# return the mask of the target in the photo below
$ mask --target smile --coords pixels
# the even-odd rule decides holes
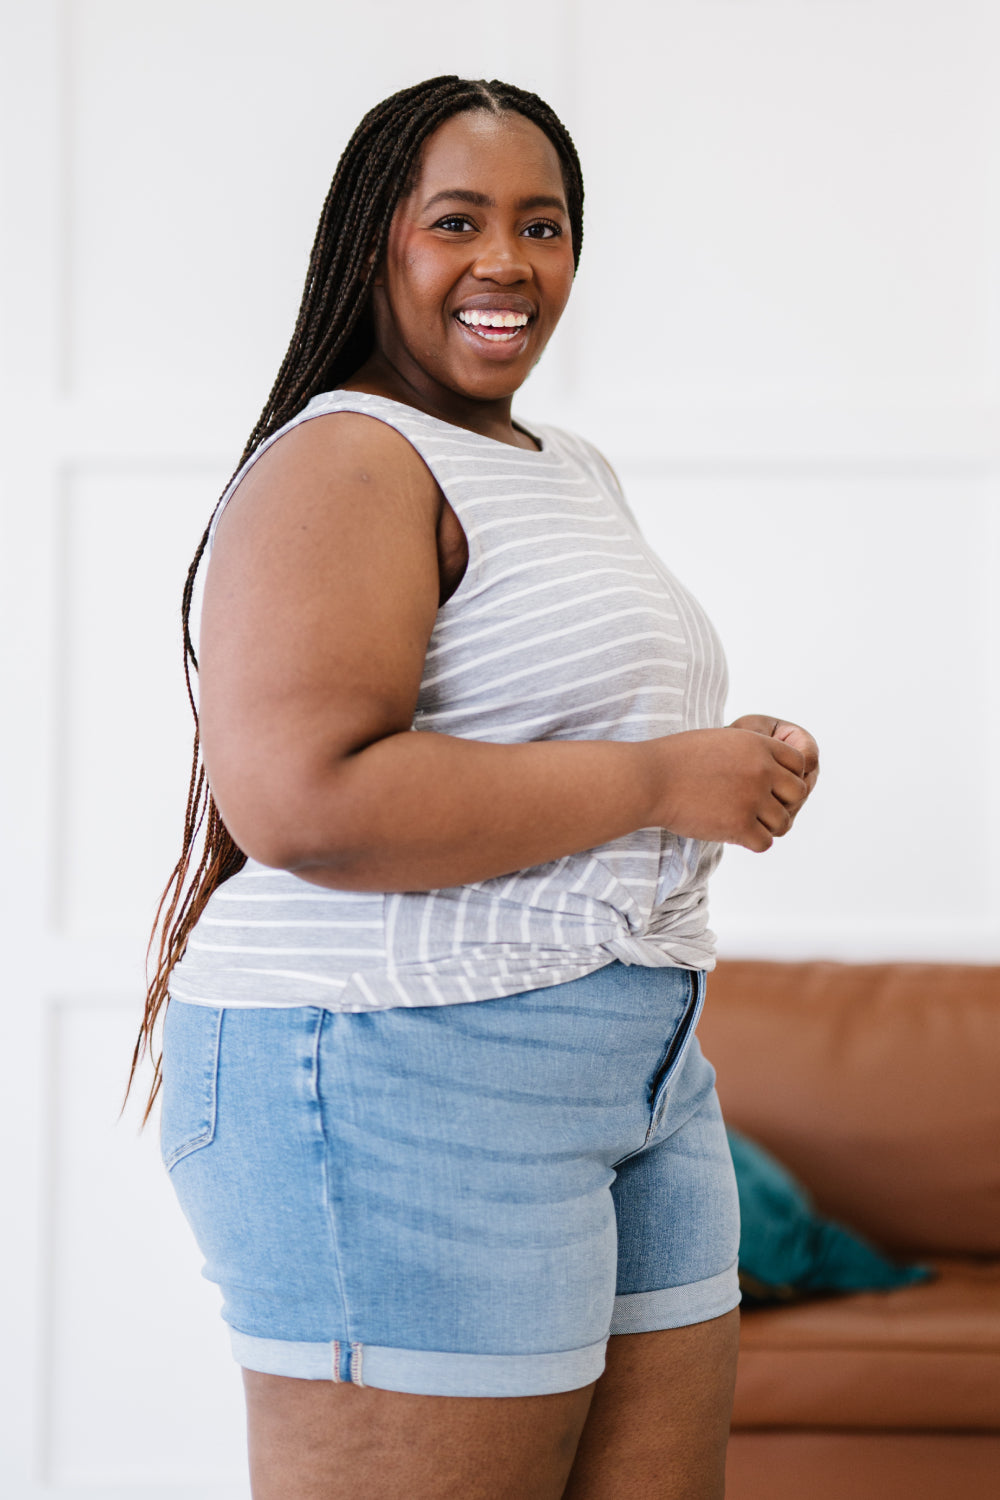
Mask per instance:
[[[526,313],[503,309],[469,309],[460,311],[456,315],[457,319],[481,338],[493,342],[511,342],[518,337],[529,321],[529,317]]]

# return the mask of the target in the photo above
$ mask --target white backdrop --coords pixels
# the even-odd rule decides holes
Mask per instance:
[[[655,545],[710,609],[731,655],[731,712],[777,711],[815,730],[825,757],[819,791],[790,838],[762,858],[731,850],[718,879],[713,911],[724,954],[1000,958],[998,572],[1000,561],[1000,112],[998,0],[507,0],[502,12],[435,0],[282,0],[61,0],[2,5],[3,234],[0,295],[6,733],[3,737],[5,992],[1,1013],[8,1217],[3,1244],[2,1494],[195,1500],[245,1495],[239,1388],[210,1288],[157,1165],[155,1136],[114,1120],[140,1000],[141,955],[155,899],[178,849],[190,732],[180,675],[178,594],[190,553],[263,401],[289,335],[317,214],[340,149],[363,110],[395,88],[440,71],[509,79],[546,95],[578,139],[589,189],[585,257],[567,320],[520,402],[521,415],[578,427],[607,451]]]

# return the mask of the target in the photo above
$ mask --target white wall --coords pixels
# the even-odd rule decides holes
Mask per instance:
[[[290,331],[316,217],[339,150],[364,109],[394,88],[440,71],[506,77],[548,96],[578,139],[589,187],[584,267],[564,326],[520,402],[523,415],[573,424],[605,446],[656,545],[709,606],[731,654],[733,712],[778,711],[815,729],[825,756],[819,791],[791,837],[763,858],[729,852],[713,905],[724,953],[1000,959],[998,615],[993,584],[1000,561],[1000,98],[993,74],[1000,18],[991,0],[533,0],[494,9],[392,0],[180,0],[168,7],[123,0],[11,0],[2,8],[5,225],[0,272],[5,690],[3,903],[8,994],[0,1011],[1,1103],[18,1234],[7,1239],[0,1408],[9,1423],[0,1460],[4,1496],[214,1497],[244,1493],[239,1392],[210,1289],[155,1162],[155,1141],[114,1120],[139,1001],[141,956],[152,907],[178,846],[190,735],[180,676],[177,597],[188,557],[263,401]]]

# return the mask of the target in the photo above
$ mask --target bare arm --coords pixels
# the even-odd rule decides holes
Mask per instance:
[[[601,741],[489,744],[411,730],[426,649],[437,613],[439,585],[435,535],[441,497],[432,476],[402,436],[370,418],[344,413],[304,423],[273,446],[250,471],[220,522],[206,582],[201,645],[201,720],[205,760],[216,801],[235,840],[253,857],[334,888],[413,890],[465,883],[536,865],[648,826],[764,849],[787,829],[805,794],[802,750],[749,728],[695,731],[632,744]]]

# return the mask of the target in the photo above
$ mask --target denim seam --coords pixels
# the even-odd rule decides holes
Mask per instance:
[[[363,1370],[364,1346],[361,1342],[351,1341],[351,1362],[350,1366],[352,1383],[358,1386],[364,1387]]]
[[[163,1164],[168,1173],[182,1160],[213,1141],[217,1130],[218,1114],[218,1078],[221,1050],[221,1034],[223,1019],[223,1008],[216,1007],[216,1024],[213,1045],[209,1092],[209,1119],[204,1129],[196,1136],[185,1139],[168,1154],[163,1156]]]
[[[347,1339],[351,1339],[351,1321],[347,1300],[340,1243],[330,1189],[329,1170],[330,1144],[327,1133],[320,1091],[320,1049],[323,1029],[328,1015],[332,1018],[333,1013],[320,1009],[317,1013],[317,1023],[314,1030],[312,1064],[312,1082],[315,1104],[318,1114],[320,1134],[323,1146],[322,1171],[325,1204],[334,1253],[338,1291],[344,1322],[344,1332]],[[339,1371],[340,1345],[336,1342],[337,1379],[340,1379]]]
[[[197,1150],[202,1146],[211,1143],[214,1135],[214,1128],[209,1127],[197,1136],[186,1140],[182,1145],[174,1149],[169,1155],[164,1158],[164,1166],[168,1172],[180,1161]]]

